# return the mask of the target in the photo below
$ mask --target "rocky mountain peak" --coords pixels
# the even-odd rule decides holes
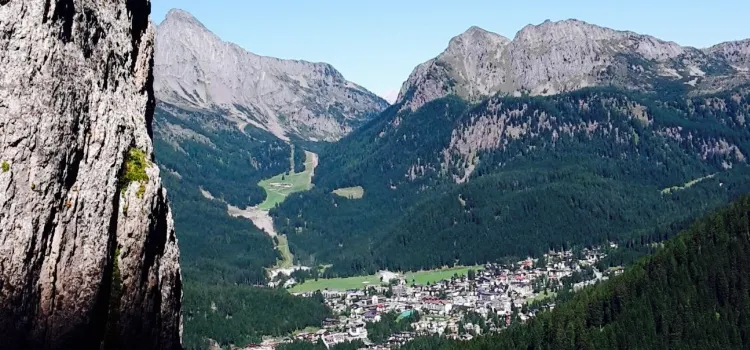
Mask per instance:
[[[0,348],[18,349],[181,349],[182,328],[182,285],[177,241],[171,212],[152,153],[151,126],[154,108],[152,67],[154,32],[149,20],[150,0],[90,0],[60,1],[0,0],[0,181]]]
[[[283,139],[288,139],[290,134],[311,140],[336,140],[387,107],[387,102],[363,88],[347,80],[329,64],[260,56],[245,50],[236,44],[223,41],[189,14],[180,10],[172,10],[158,29],[156,41],[155,72],[155,95],[160,101],[184,108],[217,111],[236,123],[241,129],[248,125],[266,130]]]
[[[186,23],[197,26],[204,27],[202,23],[195,18],[192,14],[186,11],[179,9],[174,8],[168,11],[163,22],[161,23],[177,22],[181,22]]]
[[[502,72],[497,71],[497,65],[490,62],[502,60],[503,49],[512,41],[507,38],[495,33],[490,32],[476,26],[472,26],[465,32],[451,39],[447,48],[437,57],[417,67],[414,73],[402,87],[397,101],[404,100],[408,94],[416,105],[420,105],[432,99],[451,93],[455,93],[465,98],[471,99],[490,94],[492,90],[498,88],[498,81],[503,79]]]
[[[458,54],[469,55],[477,51],[486,51],[507,45],[511,40],[498,34],[488,31],[476,26],[472,26],[463,33],[451,39],[447,49],[442,55],[445,56]]]
[[[543,36],[551,36],[547,42],[559,42],[569,40],[578,40],[582,39],[597,40],[602,40],[611,39],[616,36],[618,32],[614,30],[594,25],[575,19],[570,19],[566,20],[556,21],[547,20],[540,24],[535,25],[531,24],[527,25],[518,31],[514,39],[516,41],[538,42]]]
[[[513,94],[550,95],[590,86],[613,85],[629,89],[650,90],[655,82],[663,79],[681,81],[691,90],[710,92],[750,81],[747,75],[750,45],[743,41],[722,44],[703,51],[629,31],[616,30],[573,19],[558,21],[547,20],[537,25],[527,25],[517,33],[512,41],[493,33],[474,27],[450,41],[448,49],[435,58],[416,67],[402,87],[397,103],[403,103],[403,108],[415,109],[432,100],[452,94],[474,101],[496,93]]]
[[[472,26],[466,30],[466,31],[455,37],[451,39],[449,43],[449,47],[456,45],[463,45],[467,46],[473,44],[483,44],[489,41],[499,41],[508,42],[511,40],[500,35],[486,30],[477,26]]]

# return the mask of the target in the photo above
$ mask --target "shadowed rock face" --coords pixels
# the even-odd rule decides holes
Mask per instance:
[[[87,349],[91,348],[170,349],[181,348],[181,279],[178,250],[171,213],[156,165],[152,161],[151,123],[153,114],[153,28],[149,21],[150,4],[149,0],[0,0],[0,209],[0,347],[10,349]]]

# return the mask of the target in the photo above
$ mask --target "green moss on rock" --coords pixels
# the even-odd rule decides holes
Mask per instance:
[[[150,166],[150,162],[146,158],[145,152],[136,148],[131,148],[126,155],[124,166],[124,170],[120,180],[120,187],[123,194],[132,182],[140,182],[141,184],[137,193],[137,197],[141,198],[145,192],[145,184],[149,179],[145,169]]]

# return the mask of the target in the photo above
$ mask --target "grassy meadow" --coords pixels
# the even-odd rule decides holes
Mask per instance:
[[[352,199],[359,199],[363,198],[364,194],[364,188],[360,186],[355,187],[341,188],[333,191],[333,193],[341,197]]]
[[[266,193],[266,199],[257,208],[261,210],[270,210],[283,201],[288,195],[292,193],[310,190],[312,186],[311,179],[311,175],[314,170],[314,159],[315,155],[311,152],[305,151],[306,156],[305,167],[305,171],[298,173],[280,174],[268,179],[260,181],[258,185],[264,189]]]
[[[345,291],[351,289],[361,289],[367,286],[380,284],[380,278],[376,273],[375,275],[328,279],[308,280],[301,284],[296,285],[288,290],[292,293],[299,293],[310,292],[318,290],[326,290]],[[462,275],[466,275],[471,268],[477,271],[481,270],[482,266],[463,266],[459,267],[413,272],[408,272],[403,274],[410,285],[413,281],[419,284],[435,283],[442,280],[449,279],[455,274]]]

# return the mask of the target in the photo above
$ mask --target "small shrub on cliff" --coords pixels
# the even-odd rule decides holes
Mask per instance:
[[[3,161],[2,164],[2,169],[3,173],[8,172],[10,169],[10,164],[5,161]]]
[[[131,182],[140,182],[141,185],[137,193],[138,197],[141,197],[145,191],[145,183],[149,179],[145,169],[150,165],[146,158],[145,152],[136,148],[131,148],[128,152],[125,159],[124,170],[120,182],[121,191],[124,193]]]

